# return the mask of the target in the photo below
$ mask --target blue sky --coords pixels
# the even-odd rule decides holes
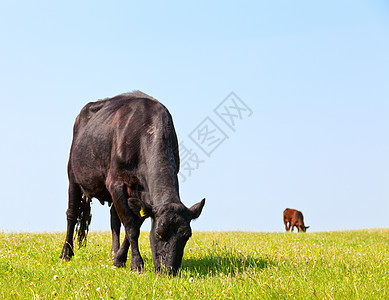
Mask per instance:
[[[226,230],[283,231],[282,212],[286,207],[301,209],[311,230],[318,231],[387,227],[389,214],[389,55],[389,5],[384,1],[239,1],[187,2],[93,1],[54,3],[50,1],[1,1],[0,6],[0,84],[2,95],[0,114],[1,147],[0,152],[1,173],[0,178],[1,191],[0,231],[66,231],[67,185],[66,168],[74,119],[87,102],[138,89],[160,100],[172,113],[179,139],[204,161],[180,186],[182,200],[188,207],[205,197],[207,202],[202,215],[193,224],[194,230]],[[214,121],[228,137],[208,158],[188,136],[207,117]],[[233,132],[213,111],[232,91],[254,112],[251,116],[241,118]],[[109,209],[94,200],[91,230],[109,230]]]

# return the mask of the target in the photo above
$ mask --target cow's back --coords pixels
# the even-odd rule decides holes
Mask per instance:
[[[289,222],[291,221],[294,215],[296,210],[288,208],[286,208],[283,213],[283,216],[284,220],[288,221]]]
[[[294,218],[298,223],[302,225],[304,224],[303,219],[303,215],[301,211],[296,210],[295,215],[294,213]]]
[[[297,224],[303,222],[303,217],[302,212],[294,209],[290,209],[288,208],[284,210],[283,215],[284,216],[284,220],[288,220],[286,221],[291,222]]]
[[[105,189],[105,182],[111,168],[111,164],[114,159],[120,160],[128,166],[136,168],[144,157],[144,148],[142,144],[152,144],[160,140],[168,139],[173,152],[176,173],[179,169],[179,163],[177,139],[170,113],[163,105],[153,98],[140,92],[124,94],[111,98],[89,103],[82,109],[76,120],[73,131],[73,139],[69,161],[69,177],[73,177],[76,182],[82,187],[84,193],[94,197]]]

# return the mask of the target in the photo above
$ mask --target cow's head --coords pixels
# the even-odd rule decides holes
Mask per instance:
[[[311,226],[307,226],[301,225],[300,227],[302,232],[306,232],[306,230]]]
[[[179,269],[181,264],[185,245],[192,234],[190,224],[191,220],[198,218],[201,213],[205,203],[205,199],[204,199],[190,208],[185,207],[182,203],[178,202],[174,203],[167,203],[152,207],[141,201],[142,208],[141,208],[143,216],[150,216],[152,219],[152,225],[150,235],[150,242],[155,271],[160,272],[166,271],[170,274],[175,275]]]

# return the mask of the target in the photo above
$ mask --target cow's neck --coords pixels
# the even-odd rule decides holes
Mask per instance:
[[[156,205],[164,203],[180,203],[179,191],[178,184],[178,178],[174,171],[171,167],[169,168],[160,168],[159,172],[154,171],[148,176],[147,181],[148,191],[150,199],[149,200],[151,204]]]

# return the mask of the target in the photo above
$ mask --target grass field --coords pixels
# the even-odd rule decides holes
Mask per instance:
[[[148,233],[142,233],[140,239],[140,247],[145,263],[145,271],[140,274],[132,272],[129,268],[112,269],[110,255],[111,233],[91,232],[88,237],[88,246],[75,250],[75,257],[69,262],[60,261],[58,257],[65,237],[65,233],[0,233],[0,298],[5,299],[192,299],[368,299],[389,299],[389,229],[374,229],[370,230],[312,233],[301,234],[293,233],[210,232],[205,233],[195,232],[186,247],[181,272],[177,277],[154,275]]]

